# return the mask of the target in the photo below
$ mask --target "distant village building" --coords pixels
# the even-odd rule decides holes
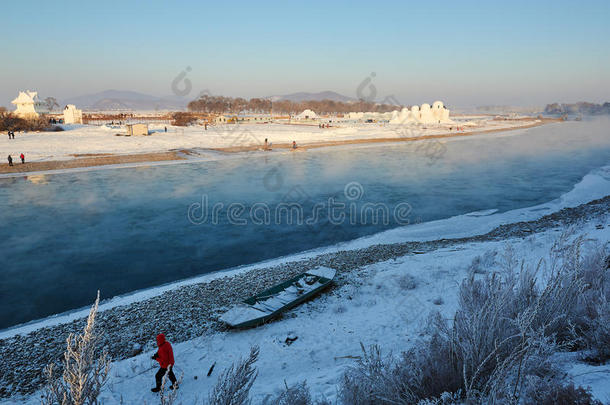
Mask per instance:
[[[42,114],[48,113],[48,109],[45,103],[38,98],[38,92],[26,91],[24,92],[20,92],[17,98],[14,99],[11,103],[15,105],[16,107],[14,114],[21,118],[27,119],[31,119],[38,118]]]
[[[140,135],[149,135],[148,126],[148,124],[142,123],[138,123],[134,124],[127,124],[126,127],[127,131],[127,135],[133,135],[131,136]]]
[[[228,119],[227,117],[223,115],[219,115],[214,118],[214,123],[219,124],[227,123]]]
[[[76,109],[75,105],[69,104],[64,108],[63,113],[63,119],[65,124],[83,124],[82,114],[82,110]]]
[[[295,119],[300,120],[310,120],[317,119],[318,117],[318,115],[313,111],[309,109],[307,109],[295,116]]]
[[[279,117],[275,117],[268,114],[252,114],[250,115],[239,115],[233,118],[235,121],[240,122],[245,122],[250,123],[248,122],[261,123],[267,123],[274,120],[275,119]]]

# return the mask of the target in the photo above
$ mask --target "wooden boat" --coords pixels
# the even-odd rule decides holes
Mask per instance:
[[[310,270],[246,299],[241,303],[235,306],[221,316],[220,320],[232,328],[247,328],[261,325],[278,316],[283,312],[304,302],[317,294],[332,283],[336,273],[334,269],[323,267]]]

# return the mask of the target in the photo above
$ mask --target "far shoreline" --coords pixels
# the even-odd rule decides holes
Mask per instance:
[[[98,153],[75,155],[74,159],[19,163],[15,162],[12,167],[5,163],[0,166],[0,174],[5,174],[4,178],[35,174],[38,175],[65,170],[127,164],[168,162],[188,160],[187,156],[192,154],[191,149],[183,149],[158,152],[124,154]],[[451,138],[527,129],[555,122],[561,122],[561,120],[552,118],[542,118],[530,124],[508,128],[498,128],[457,132],[448,132],[439,134],[405,137],[350,139],[346,140],[326,141],[300,144],[295,151],[329,147],[364,144],[407,142]],[[250,145],[221,148],[204,148],[200,150],[209,152],[236,153],[259,151],[265,152],[260,145]],[[293,146],[289,143],[273,143],[273,149],[292,150]]]

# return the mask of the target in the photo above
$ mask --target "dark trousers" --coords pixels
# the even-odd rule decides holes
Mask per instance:
[[[162,382],[162,380],[168,369],[164,368],[160,368],[156,374],[155,377],[156,382],[156,386],[157,388],[161,388]],[[171,368],[170,366],[168,375],[170,382],[171,380],[172,385],[176,383],[176,378],[173,372],[172,367]]]

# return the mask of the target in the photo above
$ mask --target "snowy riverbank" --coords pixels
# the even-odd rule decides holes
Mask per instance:
[[[610,238],[607,214],[610,204],[610,170],[606,166],[586,176],[571,192],[548,204],[501,214],[483,212],[397,229],[347,243],[222,273],[209,275],[115,299],[102,305],[98,325],[105,331],[104,342],[116,360],[110,382],[104,394],[105,403],[111,403],[121,396],[128,402],[154,401],[143,389],[151,378],[149,354],[155,333],[163,330],[172,342],[185,342],[175,346],[179,372],[185,372],[185,382],[180,393],[185,404],[204,397],[216,378],[199,378],[215,360],[217,369],[223,368],[248,351],[250,344],[261,345],[260,376],[252,391],[259,401],[265,394],[282,387],[284,378],[290,384],[307,378],[316,393],[333,398],[336,380],[350,360],[339,357],[359,354],[359,342],[378,343],[389,350],[402,350],[417,335],[420,321],[432,309],[450,312],[455,307],[456,289],[473,259],[491,250],[502,251],[508,244],[524,254],[523,260],[536,261],[547,254],[553,241],[569,226],[574,226],[577,233],[605,244]],[[230,305],[255,290],[260,290],[292,275],[319,265],[326,265],[339,270],[337,286],[327,294],[289,313],[282,320],[251,331],[227,332],[217,321],[218,316]],[[1,376],[0,394],[5,397],[10,393],[30,393],[41,385],[41,369],[48,362],[59,357],[67,333],[80,329],[83,323],[81,311],[2,332],[0,336]],[[300,337],[290,347],[283,343],[289,333]],[[415,280],[416,289],[409,289],[409,280]],[[144,354],[131,357],[142,349]],[[36,394],[28,400],[36,402]]]
[[[25,153],[27,163],[33,165],[28,171],[43,170],[52,170],[48,166],[50,162],[72,161],[77,160],[89,161],[90,166],[98,164],[113,164],[104,160],[115,159],[114,164],[129,163],[121,160],[121,156],[137,156],[150,154],[149,161],[166,160],[165,155],[155,159],[154,155],[177,151],[205,149],[236,151],[262,147],[265,138],[276,147],[290,148],[294,140],[299,146],[310,145],[321,145],[332,146],[337,144],[412,138],[425,138],[431,136],[459,136],[469,134],[508,130],[540,125],[541,121],[535,119],[497,121],[489,119],[468,121],[471,125],[463,127],[458,131],[456,126],[450,128],[445,126],[413,127],[388,124],[366,124],[340,123],[335,127],[321,129],[316,126],[277,124],[247,124],[210,126],[207,131],[201,126],[179,127],[152,123],[149,128],[150,136],[123,136],[125,129],[121,126],[67,125],[65,131],[57,132],[41,132],[19,133],[14,140],[0,138],[0,148],[15,156]],[[36,164],[42,167],[41,163],[46,163],[45,168],[36,168]],[[18,164],[13,170],[22,169]]]

